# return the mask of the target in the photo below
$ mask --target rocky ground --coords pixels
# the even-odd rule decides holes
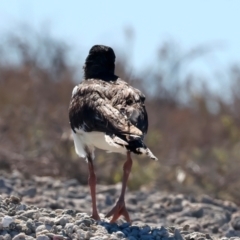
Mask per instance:
[[[161,240],[174,239],[178,240],[185,239],[189,240],[194,239],[240,239],[240,208],[232,202],[214,199],[208,196],[188,196],[180,194],[173,194],[145,189],[140,191],[132,192],[127,191],[126,198],[126,204],[133,221],[132,226],[120,219],[116,224],[110,224],[104,216],[112,206],[119,195],[120,191],[120,185],[108,186],[97,185],[97,191],[98,207],[102,218],[102,222],[96,222],[89,217],[91,206],[91,201],[88,188],[87,186],[81,186],[75,179],[67,180],[58,180],[48,177],[38,177],[34,176],[30,179],[25,179],[18,171],[11,174],[1,173],[0,178],[0,240],[25,240],[37,239],[39,240],[84,239],[88,239],[93,240],[97,239],[112,240],[123,239],[135,240],[139,239],[146,240]]]

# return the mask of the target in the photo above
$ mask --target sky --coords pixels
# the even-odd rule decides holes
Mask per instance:
[[[112,46],[115,50],[117,56],[124,52],[130,58],[133,69],[138,70],[143,69],[146,65],[154,67],[154,62],[157,58],[157,51],[164,42],[169,41],[175,42],[180,53],[185,54],[195,47],[203,45],[210,45],[214,50],[202,57],[190,61],[185,69],[186,72],[193,70],[199,73],[205,74],[216,80],[216,72],[222,74],[234,63],[240,63],[240,33],[239,29],[240,17],[240,0],[193,0],[169,1],[157,0],[130,0],[123,0],[119,1],[113,0],[89,0],[85,1],[79,0],[43,0],[39,1],[29,0],[0,0],[0,36],[6,32],[10,32],[16,29],[22,24],[26,24],[38,31],[46,29],[56,38],[64,41],[83,56],[87,56],[89,49],[96,44],[102,44]],[[126,33],[130,29],[132,33],[132,38],[127,38]]]

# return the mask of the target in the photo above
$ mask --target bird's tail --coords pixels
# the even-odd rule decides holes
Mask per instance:
[[[147,156],[151,159],[157,161],[158,159],[151,151],[150,149],[145,146],[146,147],[143,147],[136,149],[139,154],[142,154]]]
[[[135,153],[136,154],[145,155],[149,157],[151,159],[157,161],[158,159],[151,151],[143,142],[143,140],[140,136],[134,135],[122,134],[120,135],[106,134],[109,144],[110,142],[109,138],[115,144],[124,147],[131,152]]]

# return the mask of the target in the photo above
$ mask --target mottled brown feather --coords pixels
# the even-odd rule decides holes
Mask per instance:
[[[142,138],[146,134],[148,127],[148,119],[144,104],[145,96],[137,89],[129,85],[124,81],[119,78],[115,81],[106,81],[98,79],[88,79],[79,84],[77,89],[72,97],[69,110],[70,125],[75,132],[75,128],[82,128],[85,132],[98,131],[113,134],[119,134],[136,135]]]

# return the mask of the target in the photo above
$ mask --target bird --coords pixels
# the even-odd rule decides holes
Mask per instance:
[[[73,88],[69,109],[69,118],[75,149],[78,156],[86,159],[89,174],[88,183],[90,189],[92,204],[92,213],[91,217],[96,220],[100,220],[99,214],[97,209],[96,190],[96,176],[93,161],[95,157],[94,152],[96,148],[110,152],[124,154],[127,158],[123,166],[123,173],[121,193],[114,207],[106,214],[106,218],[112,217],[110,221],[111,223],[115,222],[120,216],[124,217],[126,221],[131,223],[130,217],[125,205],[125,193],[129,176],[133,162],[131,157],[131,153],[145,155],[154,160],[158,160],[144,143],[143,141],[148,129],[148,117],[145,105],[145,95],[139,90],[133,87],[115,74],[115,61],[116,57],[112,48],[104,45],[94,45],[90,50],[83,67],[84,76],[82,82]]]

